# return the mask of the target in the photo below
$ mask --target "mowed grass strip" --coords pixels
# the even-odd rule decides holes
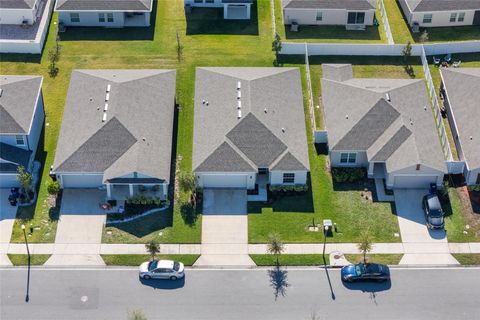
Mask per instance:
[[[321,254],[281,254],[278,260],[280,266],[318,266],[325,265]],[[250,256],[257,266],[277,266],[277,260],[275,256],[270,254],[252,254]],[[325,259],[327,266],[329,263],[329,258],[326,254]]]
[[[152,260],[150,255],[132,254],[118,254],[116,255],[101,255],[102,258],[107,266],[139,266],[141,263]],[[177,254],[160,254],[156,256],[156,259],[161,260],[172,260],[182,262],[186,266],[192,266],[195,262],[198,259],[199,255],[184,254],[185,255]]]
[[[8,254],[8,257],[14,266],[24,266],[28,265],[28,255],[24,254]],[[42,265],[49,259],[51,255],[49,254],[32,254],[31,257],[30,264],[33,265]]]

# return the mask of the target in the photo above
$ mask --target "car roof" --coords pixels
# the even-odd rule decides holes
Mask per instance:
[[[174,261],[170,260],[159,260],[157,263],[157,268],[173,268],[174,264]]]
[[[429,209],[432,210],[439,210],[441,209],[441,205],[439,199],[437,195],[428,195],[427,197],[427,201]]]

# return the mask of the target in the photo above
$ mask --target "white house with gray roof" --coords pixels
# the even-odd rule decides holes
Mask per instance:
[[[43,2],[47,2],[44,0],[0,0],[0,25],[4,24],[15,25],[20,25],[24,24],[29,25],[33,25],[37,20],[41,14],[40,10]]]
[[[67,26],[94,27],[146,27],[150,26],[150,19],[153,6],[153,0],[98,0],[94,1],[86,0],[56,0],[55,10],[58,14],[59,22]]]
[[[300,25],[334,25],[357,26],[369,26],[373,25],[376,7],[376,0],[338,0],[334,1],[328,0],[282,0],[284,23],[288,25],[294,22]]]
[[[386,188],[428,188],[431,183],[441,186],[447,170],[424,81],[407,79],[367,79],[353,78],[352,65],[323,64],[322,95],[328,139],[330,161],[332,167],[366,167],[370,177],[385,179]]]
[[[33,167],[33,163],[44,122],[44,112],[42,92],[41,88],[43,80],[42,76],[24,76],[0,75],[0,188],[20,187],[17,178],[17,170],[19,166],[23,166],[27,171],[31,171]]]
[[[196,8],[194,7],[203,8],[223,8],[224,19],[231,20],[246,20],[251,18],[251,7],[253,3],[253,0],[185,0],[185,8]]]
[[[299,68],[233,68],[197,68],[196,75],[193,156],[193,170],[196,174],[199,188],[235,188],[254,189],[259,180],[272,185],[306,185],[309,165],[304,110]]]
[[[422,27],[444,27],[461,26],[476,25],[480,26],[480,0],[398,0],[409,25],[413,26],[415,23]]]
[[[460,160],[465,161],[465,179],[468,185],[480,185],[480,68],[471,68],[449,69],[441,68],[441,75],[444,101],[457,150]]]
[[[133,195],[139,191],[148,189],[154,191],[161,198],[166,199],[170,177],[175,99],[175,86],[176,72],[172,70],[73,70],[53,167],[53,172],[63,188],[106,188],[106,198],[121,199]]]

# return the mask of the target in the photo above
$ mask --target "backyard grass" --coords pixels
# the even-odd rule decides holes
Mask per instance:
[[[14,266],[24,266],[28,265],[28,255],[24,254],[8,254],[8,257]],[[49,254],[32,254],[30,264],[33,265],[42,265],[49,259],[51,255]]]
[[[279,257],[279,264],[282,266],[318,266],[325,265],[321,254],[284,254]],[[276,258],[274,255],[266,254],[252,254],[250,256],[257,266],[276,266],[277,264]],[[325,258],[327,266],[329,263],[329,258],[326,254]]]
[[[271,48],[272,28],[270,1],[258,1],[258,35],[242,34],[204,34],[191,31],[187,36],[187,22],[185,17],[183,0],[173,0],[166,2],[155,2],[156,14],[152,14],[152,26],[148,28],[120,29],[86,28],[77,29],[69,28],[61,37],[62,48],[58,76],[52,79],[48,74],[48,51],[54,46],[57,15],[53,16],[49,34],[43,55],[1,55],[1,69],[3,74],[36,74],[44,76],[43,91],[46,113],[46,123],[43,150],[45,157],[38,200],[34,209],[19,211],[17,217],[22,219],[15,222],[12,238],[12,242],[23,242],[23,235],[20,228],[21,223],[32,224],[42,227],[35,231],[29,242],[53,242],[55,238],[57,216],[51,217],[46,202],[47,197],[46,186],[50,166],[53,162],[71,71],[75,69],[161,68],[177,70],[177,92],[176,101],[181,107],[178,117],[178,123],[176,151],[181,160],[178,165],[181,170],[191,170],[191,159],[193,128],[193,107],[195,67],[200,66],[272,66],[274,58]],[[200,241],[201,216],[182,215],[180,206],[175,205],[170,214],[171,225],[165,226],[159,221],[146,221],[153,224],[146,228],[139,227],[137,222],[117,230],[112,227],[106,229],[123,242],[141,242],[145,239],[152,239],[164,242],[194,243]],[[180,62],[177,55],[176,44],[176,33],[178,32],[183,49]],[[151,232],[143,237],[136,235]],[[159,235],[160,231],[164,231],[165,237]],[[180,199],[186,198],[186,194],[181,194]],[[48,223],[48,228],[42,226]]]
[[[403,254],[367,254],[367,261],[370,263],[375,263],[391,265],[398,265],[400,261],[403,256]],[[361,254],[345,254],[345,257],[349,262],[354,263],[358,263],[363,261],[363,255]]]
[[[376,13],[377,20],[381,24],[378,26],[367,26],[365,31],[346,30],[345,26],[326,26],[300,25],[298,33],[290,31],[290,25],[283,25],[281,0],[275,0],[275,9],[277,33],[286,41],[293,42],[327,43],[386,43],[388,42],[378,6]]]
[[[266,205],[262,203],[249,203],[249,243],[267,243],[269,233],[278,232],[284,242],[295,243],[322,242],[323,238],[322,232],[309,232],[308,227],[315,219],[316,224],[322,223],[323,219],[330,219],[337,224],[338,232],[328,238],[327,242],[359,242],[362,230],[369,228],[373,242],[400,242],[398,223],[393,204],[380,202],[371,203],[360,196],[366,187],[370,192],[374,190],[372,180],[359,185],[333,184],[327,165],[328,158],[321,150],[317,151],[313,145],[311,135],[306,135],[309,143],[310,175],[310,181],[311,191],[305,195],[286,197],[270,205]],[[353,63],[354,77],[403,78],[412,78],[405,70],[402,58],[392,57],[334,57],[312,56],[310,60],[310,67],[315,101],[320,101],[321,90],[320,85],[321,73],[321,63]],[[284,66],[299,66],[304,76],[303,56],[282,56],[282,62]],[[410,62],[416,78],[423,78],[423,72],[419,59],[413,58]],[[303,82],[305,106],[306,107],[307,91]],[[306,118],[307,132],[310,132],[310,121]],[[321,120],[321,115],[316,117]]]
[[[384,0],[384,3],[393,37],[396,44],[405,44],[409,42],[414,43],[414,40],[410,31],[410,29],[403,15],[403,12],[397,0]]]
[[[151,260],[151,255],[131,254],[120,254],[116,255],[100,255],[107,266],[138,266],[143,262]],[[168,254],[166,255],[157,255],[156,258],[160,260],[164,259],[169,260],[180,261],[186,266],[192,266],[195,262],[198,259],[199,255],[187,254],[182,255],[180,254]]]
[[[480,254],[453,254],[454,258],[462,265],[480,265]]]
[[[420,32],[414,34],[414,38],[416,42],[420,42],[418,40],[423,31],[426,30],[428,34],[428,42],[433,43],[447,42],[460,41],[478,41],[480,38],[480,27],[476,26],[460,26],[458,27],[447,27],[425,28],[421,28]]]

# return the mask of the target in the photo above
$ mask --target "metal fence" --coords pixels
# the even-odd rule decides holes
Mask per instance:
[[[422,52],[421,59],[425,76],[427,86],[429,94],[433,107],[435,121],[438,131],[445,158],[448,161],[452,161],[453,159],[445,128],[442,117],[441,111],[438,100],[435,87],[433,83],[430,71],[426,54],[424,49],[422,47]]]
[[[390,45],[394,44],[394,41],[392,33],[390,27],[387,14],[386,11],[383,0],[377,0],[378,4],[380,7],[380,11],[383,24],[383,25],[385,29],[388,41],[389,46]]]

